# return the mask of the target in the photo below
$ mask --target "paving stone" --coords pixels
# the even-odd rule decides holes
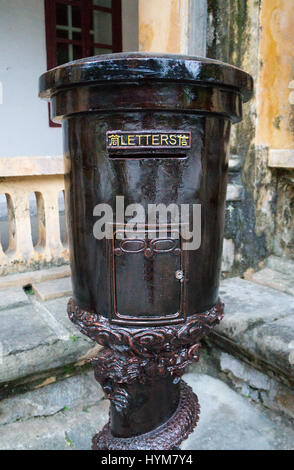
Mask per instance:
[[[0,310],[7,309],[9,309],[19,307],[30,303],[28,297],[25,293],[24,290],[20,287],[14,287],[16,288],[0,289]]]
[[[94,378],[94,371],[80,374],[22,394],[5,399],[0,401],[0,425],[15,422],[19,420],[26,420],[33,417],[52,415],[62,410],[84,405],[89,406],[96,404],[98,400],[102,399],[104,395],[101,387]]]
[[[182,445],[181,449],[196,450],[263,450],[294,449],[294,427],[287,419],[284,423],[277,415],[268,414],[234,391],[227,385],[220,380],[206,375],[198,374],[186,374],[184,378],[198,396],[201,408],[200,420],[196,429]]]
[[[67,296],[71,295],[72,291],[71,277],[65,277],[63,278],[35,283],[32,284],[32,286],[34,293],[39,300],[44,301],[60,297]]]

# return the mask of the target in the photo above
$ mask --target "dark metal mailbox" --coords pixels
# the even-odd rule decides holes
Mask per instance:
[[[214,60],[182,56],[137,53],[127,54],[122,53],[88,58],[63,65],[47,72],[40,79],[40,96],[51,100],[52,119],[63,122],[66,193],[73,290],[73,297],[68,306],[69,317],[84,333],[104,347],[93,361],[95,375],[111,402],[109,423],[93,439],[93,449],[171,449],[180,444],[195,427],[199,412],[197,397],[181,378],[187,365],[199,359],[199,342],[223,317],[223,305],[218,298],[230,132],[231,123],[241,121],[242,103],[251,97],[253,85],[251,77],[241,70]]]

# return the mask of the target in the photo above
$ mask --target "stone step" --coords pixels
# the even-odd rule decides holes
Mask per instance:
[[[275,256],[271,256],[266,259],[264,264],[269,268],[278,272],[283,273],[294,279],[294,260],[285,259],[280,257]]]
[[[239,172],[240,169],[242,165],[241,158],[239,155],[231,154],[229,158],[229,172],[232,173]]]
[[[249,397],[254,401],[261,404],[270,409],[275,410],[294,419],[294,389],[285,385],[270,377],[266,374],[256,369],[249,363],[237,359],[237,358],[222,351],[217,352],[214,348],[213,355],[218,355],[220,366],[220,374],[217,375],[224,380],[224,374],[226,375],[227,383],[244,396]]]
[[[294,434],[293,421],[282,418],[274,412],[268,412],[263,408],[255,405],[252,401],[241,396],[220,380],[205,374],[189,373],[183,377],[198,396],[201,411],[198,426],[186,441],[180,446],[184,450],[277,450],[294,449]]]
[[[0,396],[7,396],[11,391],[23,386],[29,388],[50,380],[53,381],[61,375],[74,373],[74,368],[83,366],[88,358],[95,354],[100,347],[85,336],[81,334],[69,320],[67,316],[66,309],[68,298],[64,297],[41,303],[33,295],[27,296],[28,303],[12,309],[8,308],[0,311]]]
[[[0,310],[10,309],[26,305],[30,303],[28,297],[25,293],[22,287],[16,287],[12,288],[0,289]]]
[[[76,449],[91,449],[91,437],[103,427],[108,418],[109,401],[101,398],[102,393],[99,385],[95,383],[92,374],[84,374],[19,396],[18,400],[11,398],[0,402],[0,408],[4,416],[0,425],[0,449],[47,449],[51,450]],[[183,377],[197,394],[200,401],[201,409],[200,420],[196,429],[182,445],[182,449],[191,450],[213,449],[218,450],[261,450],[293,449],[294,437],[293,423],[265,410],[238,394],[220,380],[204,374],[190,373]]]
[[[243,191],[243,186],[236,184],[228,184],[227,189],[226,197],[226,201],[230,202],[231,201],[240,201],[243,199],[243,195],[244,189]]]
[[[106,400],[101,400],[98,404],[92,405],[86,408],[82,405],[68,411],[62,411],[52,416],[46,417],[39,417],[23,422],[17,422],[0,427],[0,450],[45,450],[87,450],[91,449],[91,438],[106,422],[108,418],[108,404]]]
[[[294,262],[290,260],[283,260],[282,258],[271,256],[264,263],[265,267],[262,269],[256,272],[249,270],[245,273],[244,277],[248,280],[289,294],[294,296]]]
[[[5,276],[0,276],[0,289],[8,288],[17,286],[21,287],[32,284],[35,282],[45,281],[54,279],[63,278],[71,275],[71,273],[69,265],[61,265],[63,266],[45,269],[14,274],[10,274]]]
[[[289,418],[294,419],[294,387],[290,384],[286,384],[282,382],[274,375],[269,373],[266,367],[259,367],[254,359],[249,360],[245,352],[242,354],[238,350],[231,348],[230,353],[225,352],[212,341],[212,336],[208,336],[202,343],[200,358],[199,362],[189,367],[189,371],[192,372],[208,374],[223,381],[240,394],[265,407]]]
[[[276,402],[276,406],[280,401],[280,408],[293,417],[294,409],[293,401],[294,369],[294,298],[290,295],[256,283],[238,278],[230,278],[221,282],[220,295],[225,304],[225,314],[223,320],[209,336],[207,342],[212,345],[212,350],[216,345],[221,350],[241,362],[237,366],[233,366],[231,373],[235,374],[237,379],[247,381],[241,376],[248,372],[242,370],[240,364],[245,362],[255,369],[261,372],[271,385],[262,389],[271,397],[272,403]]]
[[[269,268],[265,268],[261,270],[246,276],[246,279],[250,280],[253,282],[276,289],[294,296],[294,281],[293,276],[290,276],[281,272],[276,271]]]
[[[217,335],[226,338],[254,357],[256,361],[260,360],[264,362],[263,367],[267,363],[279,373],[290,380],[294,381],[294,360],[293,356],[294,326],[294,297],[271,288],[238,278],[231,278],[223,281],[221,285],[220,295],[225,304],[225,315],[223,320],[216,328]]]
[[[293,416],[294,411],[293,398],[294,370],[294,297],[278,291],[240,278],[222,280],[220,294],[225,303],[225,316],[222,322],[210,336],[209,341],[216,347],[220,348],[232,358],[232,367],[228,367],[228,361],[221,359],[219,368],[226,374],[234,377],[234,383],[242,383],[238,390],[242,392],[249,386],[251,395],[256,394],[269,406]],[[26,295],[21,288],[9,288],[0,298],[0,396],[7,396],[13,392],[28,390],[41,385],[56,381],[65,376],[74,374],[79,369],[85,366],[87,358],[95,355],[100,347],[79,332],[69,320],[66,313],[67,296],[41,302],[34,295]],[[246,377],[248,373],[240,366],[249,363],[251,368],[262,373],[267,386],[263,388],[250,383]],[[233,364],[233,360],[239,361],[239,365]]]
[[[32,287],[34,293],[39,300],[43,302],[49,300],[61,297],[68,296],[72,295],[72,285],[70,277],[66,277],[57,279],[40,282],[33,282]]]
[[[66,309],[68,298],[62,297],[40,303],[33,294],[28,296],[23,292],[11,290],[8,295],[2,297],[2,308],[0,302],[0,390],[3,397],[23,384],[28,388],[60,375],[60,371],[76,367],[80,367],[86,362],[86,358],[94,355],[100,347],[79,332],[67,317]],[[226,352],[242,360],[254,362],[254,366],[265,374],[289,386],[294,384],[294,297],[237,277],[225,280],[221,282],[220,297],[225,301],[225,318],[210,337],[213,342]]]
[[[47,385],[48,386],[39,387],[33,390],[4,399],[0,401],[0,426],[6,424],[18,421],[25,421],[31,418],[50,416],[62,411],[68,410],[77,406],[93,406],[104,397],[102,389],[94,378],[92,367],[91,370]]]

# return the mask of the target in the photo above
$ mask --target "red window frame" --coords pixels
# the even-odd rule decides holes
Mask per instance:
[[[64,43],[82,45],[82,57],[87,57],[91,55],[91,48],[95,47],[107,49],[111,52],[122,52],[122,30],[121,7],[121,0],[112,0],[112,8],[95,5],[92,4],[92,0],[78,0],[74,1],[70,0],[44,0],[45,4],[46,47],[47,55],[47,70],[48,70],[57,66],[57,43]],[[56,31],[56,3],[62,3],[66,5],[80,6],[81,10],[81,40],[71,40],[64,38],[57,38]],[[95,43],[90,40],[90,19],[93,10],[98,10],[110,13],[112,14],[112,44],[107,45],[105,44]],[[60,124],[54,123],[50,118],[50,106],[49,109],[49,127],[61,127]]]

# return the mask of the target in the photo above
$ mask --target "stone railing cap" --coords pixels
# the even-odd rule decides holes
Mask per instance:
[[[136,52],[132,53],[121,53],[100,55],[86,58],[67,63],[52,69],[42,75],[39,80],[39,97],[49,99],[57,90],[77,85],[85,85],[97,82],[139,81],[146,80],[192,83],[202,83],[208,85],[227,86],[240,92],[244,102],[248,101],[253,93],[253,79],[249,74],[234,66],[212,59],[172,54],[156,54]]]

